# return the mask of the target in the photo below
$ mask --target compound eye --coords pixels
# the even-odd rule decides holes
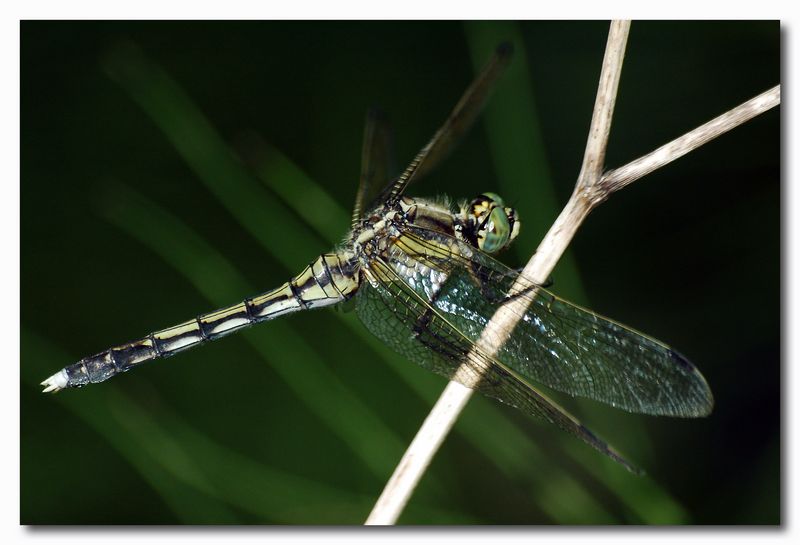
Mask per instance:
[[[483,251],[489,253],[494,253],[502,249],[509,243],[512,232],[512,227],[506,214],[503,208],[499,206],[494,206],[490,211],[487,219],[479,229],[477,238],[479,248]]]

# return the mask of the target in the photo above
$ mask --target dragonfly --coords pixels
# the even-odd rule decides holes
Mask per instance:
[[[374,109],[368,113],[364,132],[361,169],[349,235],[330,253],[322,254],[281,287],[85,358],[58,371],[41,383],[47,393],[101,382],[154,359],[167,357],[258,323],[296,312],[353,302],[357,314],[367,329],[392,349],[425,368],[563,429],[635,473],[641,471],[545,393],[544,388],[594,400],[634,413],[680,417],[698,417],[710,414],[714,401],[706,380],[692,363],[664,343],[565,300],[494,258],[514,241],[521,227],[520,214],[491,191],[459,204],[446,198],[432,199],[413,198],[405,194],[409,185],[423,178],[444,159],[476,119],[512,56],[511,44],[501,44],[442,125],[398,177],[392,174],[392,133],[385,115]],[[498,341],[486,326],[500,308],[520,299],[517,324]]]

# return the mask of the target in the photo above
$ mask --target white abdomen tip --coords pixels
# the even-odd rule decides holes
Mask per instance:
[[[41,383],[41,385],[45,386],[43,393],[56,392],[63,389],[67,386],[68,382],[68,378],[66,373],[64,369],[55,374],[50,377]]]

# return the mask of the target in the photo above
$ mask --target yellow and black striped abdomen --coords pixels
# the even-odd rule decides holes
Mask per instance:
[[[194,319],[150,334],[141,339],[105,350],[65,368],[43,382],[46,391],[56,391],[69,387],[78,387],[91,383],[98,383],[143,363],[161,357],[167,357],[200,344],[229,334],[248,326],[296,311],[332,305],[344,301],[354,294],[359,284],[358,272],[346,255],[338,254],[323,254],[292,279],[276,289],[243,301],[235,305],[201,315]]]

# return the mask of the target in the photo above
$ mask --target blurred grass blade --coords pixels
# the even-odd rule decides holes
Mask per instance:
[[[165,400],[158,400],[158,419],[151,418],[140,405],[122,394],[111,410],[124,430],[141,440],[141,445],[173,475],[181,476],[186,457],[190,457],[203,469],[205,478],[212,483],[218,496],[238,508],[257,516],[259,520],[298,524],[310,523],[325,524],[357,519],[369,503],[371,496],[359,495],[318,482],[281,472],[224,447],[211,440],[169,410]],[[319,516],[327,511],[319,506],[336,506],[335,518],[313,519],[310,513]],[[181,452],[180,460],[164,459],[164,450]],[[292,506],[304,505],[305,511]]]
[[[267,142],[255,131],[247,131],[236,141],[236,147],[258,179],[283,200],[285,205],[296,213],[325,240],[332,246],[338,244],[349,225],[350,218],[327,191],[313,180],[287,157]]]
[[[322,241],[308,232],[297,218],[267,193],[261,185],[251,177],[203,115],[173,80],[156,65],[148,61],[133,43],[123,43],[112,49],[104,59],[104,66],[109,76],[121,85],[158,126],[196,175],[240,224],[266,248],[292,248],[292,252],[273,252],[274,257],[287,268],[293,271],[316,255],[328,249]]]

